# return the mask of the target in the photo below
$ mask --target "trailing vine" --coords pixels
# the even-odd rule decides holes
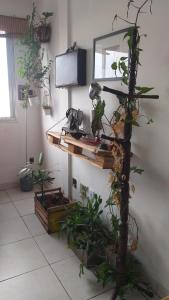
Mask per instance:
[[[132,126],[140,126],[139,122],[141,118],[145,119],[147,124],[151,124],[153,120],[140,113],[140,105],[139,101],[141,98],[154,99],[158,99],[158,95],[146,95],[154,88],[145,86],[138,86],[136,81],[137,79],[138,69],[141,64],[140,60],[140,56],[143,50],[140,46],[141,38],[147,36],[140,34],[140,29],[138,25],[138,20],[144,9],[148,4],[149,12],[152,13],[152,0],[146,0],[139,6],[135,5],[136,0],[129,0],[127,7],[127,18],[126,20],[117,15],[115,17],[113,23],[119,19],[127,23],[131,26],[122,38],[127,41],[129,49],[129,58],[121,57],[118,61],[113,63],[111,67],[115,72],[119,71],[122,76],[122,82],[128,89],[128,93],[113,90],[119,101],[119,106],[114,112],[112,118],[108,123],[112,129],[113,136],[112,141],[112,152],[115,164],[112,172],[110,176],[110,194],[106,204],[111,213],[112,228],[116,228],[116,234],[115,239],[117,246],[117,255],[115,267],[106,262],[100,265],[97,276],[99,281],[102,281],[103,285],[113,281],[116,281],[116,287],[112,296],[112,300],[116,299],[118,295],[121,300],[125,300],[125,294],[128,289],[137,289],[147,299],[154,296],[148,284],[140,278],[140,273],[136,271],[137,267],[137,262],[129,253],[136,251],[138,246],[138,226],[136,221],[129,213],[129,200],[131,197],[131,193],[136,191],[134,185],[129,183],[131,173],[142,175],[144,170],[136,166],[130,166],[131,152],[131,145],[130,141],[132,134]],[[131,8],[136,9],[136,16],[133,22],[128,20],[129,14]],[[119,213],[114,214],[114,207],[118,207]]]

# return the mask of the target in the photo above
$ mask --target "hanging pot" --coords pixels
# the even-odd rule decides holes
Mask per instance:
[[[51,33],[51,28],[50,24],[46,24],[48,25],[42,25],[37,27],[36,32],[36,36],[38,40],[42,43],[46,43],[50,41]]]

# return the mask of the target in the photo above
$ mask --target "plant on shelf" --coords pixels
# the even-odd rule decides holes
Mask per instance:
[[[105,102],[106,101],[99,99],[95,101],[93,101],[92,105],[93,103],[93,118],[91,128],[92,128],[92,132],[95,138],[97,136],[98,138],[100,130],[104,129],[103,128],[102,119],[104,115],[105,106]]]

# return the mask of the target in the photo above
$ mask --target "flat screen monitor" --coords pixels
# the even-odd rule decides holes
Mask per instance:
[[[86,50],[82,49],[77,49],[77,50],[69,52],[56,56],[55,63],[55,83],[57,88],[61,87],[76,86],[80,85],[81,86],[86,85]]]

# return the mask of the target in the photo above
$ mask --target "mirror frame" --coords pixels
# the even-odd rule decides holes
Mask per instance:
[[[121,80],[122,78],[122,76],[120,77],[101,78],[95,78],[95,57],[96,43],[97,41],[108,38],[112,36],[112,37],[116,35],[119,35],[126,32],[130,29],[132,28],[132,26],[127,28],[126,28],[113,32],[110,33],[93,39],[93,72],[92,77],[93,81],[114,81]],[[128,51],[128,55],[130,55],[129,49]]]

